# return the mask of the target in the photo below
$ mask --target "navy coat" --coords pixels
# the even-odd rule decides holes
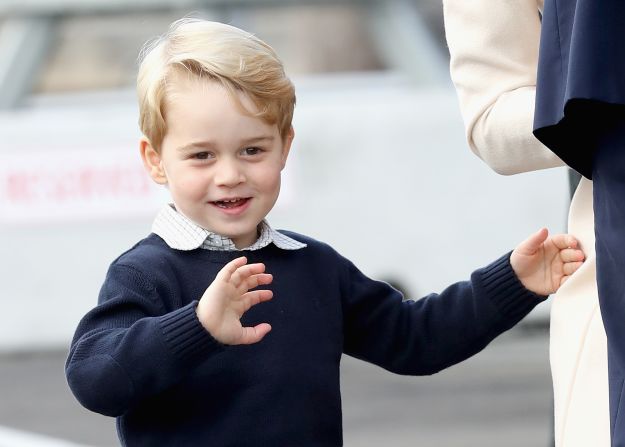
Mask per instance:
[[[538,71],[534,135],[556,153],[562,160],[587,178],[592,178],[592,159],[597,137],[605,126],[610,124],[612,113],[623,113],[614,109],[622,109],[625,104],[625,0],[546,0],[543,13]]]
[[[625,276],[625,126],[625,0],[546,0],[543,15],[538,69],[534,135],[570,166],[588,178],[594,178],[593,185],[597,264],[597,277],[600,305],[608,342],[611,446],[625,447]]]

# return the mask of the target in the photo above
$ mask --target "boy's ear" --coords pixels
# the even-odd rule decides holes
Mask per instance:
[[[295,135],[294,132],[294,128],[291,126],[285,137],[283,142],[282,163],[282,169],[285,167],[286,163],[290,150]]]
[[[153,180],[157,183],[162,185],[167,184],[167,179],[166,174],[162,166],[162,159],[160,153],[154,149],[150,142],[146,137],[142,137],[140,141],[140,150],[141,156],[145,169]]]

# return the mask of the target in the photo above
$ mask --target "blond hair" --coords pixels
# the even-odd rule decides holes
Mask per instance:
[[[251,99],[256,109],[253,114],[271,125],[276,124],[283,139],[291,127],[295,102],[295,93],[293,85],[285,73],[283,65],[271,47],[253,35],[230,25],[193,18],[184,18],[173,23],[167,33],[147,44],[142,51],[137,81],[137,90],[140,113],[139,123],[141,130],[158,152],[167,131],[165,116],[167,102],[172,94],[176,78],[185,72],[193,77],[217,81],[230,93],[240,107],[248,113],[252,113],[243,106],[239,93]]]

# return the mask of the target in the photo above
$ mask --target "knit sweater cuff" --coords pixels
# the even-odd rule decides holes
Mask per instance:
[[[223,350],[224,346],[211,336],[209,332],[202,326],[197,317],[196,312],[197,300],[188,305],[160,317],[160,323],[164,336],[165,341],[172,352],[179,358],[185,362],[194,362],[204,360],[208,354],[217,353]]]
[[[510,259],[511,251],[478,272],[480,276],[482,285],[488,296],[501,313],[508,318],[518,320],[522,318],[532,310],[539,303],[546,300],[547,296],[539,295],[527,289],[521,282],[515,273],[510,263]]]

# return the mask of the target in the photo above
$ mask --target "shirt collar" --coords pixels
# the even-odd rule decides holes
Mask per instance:
[[[170,248],[187,251],[199,248],[218,251],[234,251],[238,250],[231,239],[209,231],[199,226],[175,209],[174,204],[168,204],[162,208],[156,217],[152,225],[152,231],[164,240]],[[284,250],[296,250],[306,247],[306,244],[297,241],[271,228],[267,221],[263,220],[260,224],[260,235],[256,242],[242,250],[257,250],[265,247],[271,243]]]

